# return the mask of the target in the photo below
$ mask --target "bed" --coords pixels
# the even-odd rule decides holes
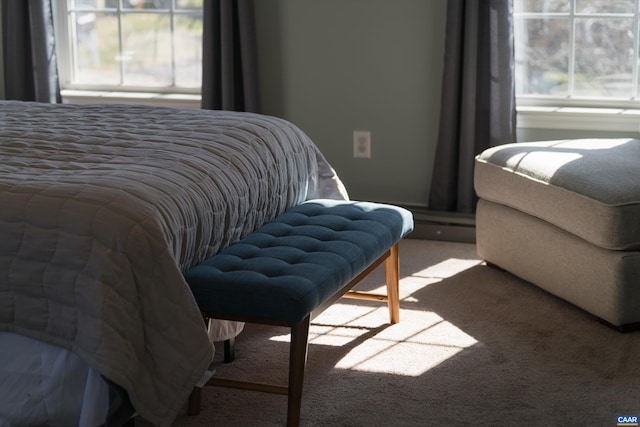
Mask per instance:
[[[129,403],[137,414],[157,426],[170,426],[196,383],[206,378],[213,353],[212,338],[224,339],[238,332],[237,324],[219,324],[208,332],[181,272],[234,242],[290,207],[310,198],[348,199],[344,185],[318,149],[300,129],[285,120],[258,114],[126,105],[57,105],[0,100],[0,366],[0,425],[96,425],[116,418]]]

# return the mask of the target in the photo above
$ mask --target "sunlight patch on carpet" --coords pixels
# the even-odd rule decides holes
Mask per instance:
[[[309,333],[309,345],[340,347],[344,349],[344,356],[336,363],[336,368],[408,376],[419,376],[479,342],[433,311],[403,309],[403,303],[414,303],[418,302],[414,296],[419,290],[453,276],[482,263],[479,259],[450,258],[421,269],[408,269],[409,273],[400,280],[400,295],[401,301],[400,324],[389,324],[389,312],[386,304],[351,304],[348,299],[337,302],[311,322]],[[369,279],[367,290],[381,293],[385,293],[384,277],[377,271]],[[289,334],[273,336],[271,340],[285,342],[290,340]]]
[[[388,373],[407,376],[418,376],[433,368],[467,348],[477,343],[475,339],[448,322],[431,312],[414,312],[410,319],[405,319],[404,323],[393,325],[368,338],[351,350],[337,363],[336,368],[356,370],[370,372]]]
[[[443,278],[450,277],[477,265],[481,263],[482,261],[475,259],[468,259],[448,258],[448,259],[418,271],[412,272],[412,276],[429,277],[438,277]]]
[[[435,277],[425,277],[409,276],[402,279],[400,283],[400,305],[402,310],[403,303],[415,303],[419,301],[414,295],[422,289],[430,285],[442,282],[443,278]]]
[[[337,364],[335,368],[409,376],[419,376],[476,343],[478,341],[432,311],[401,310],[401,322],[393,325],[388,323],[388,311],[386,307],[369,307],[344,304],[335,304],[312,323],[309,333],[309,345],[331,346],[344,348],[345,354]],[[271,337],[276,341],[289,341],[289,334]]]

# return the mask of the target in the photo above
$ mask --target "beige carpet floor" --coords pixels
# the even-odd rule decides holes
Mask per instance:
[[[300,426],[595,426],[600,427],[615,426],[619,415],[640,415],[640,332],[619,334],[583,311],[505,272],[488,267],[479,259],[472,244],[406,239],[401,244],[401,323],[390,326],[386,307],[372,302],[345,300],[333,306],[315,320],[311,332]],[[286,418],[286,397],[255,392],[209,387],[204,390],[202,410],[198,416],[189,417],[184,410],[175,421],[174,427],[201,426],[284,426]],[[236,361],[230,364],[217,363],[217,376],[286,384],[288,337],[283,328],[247,325],[236,341]],[[382,270],[374,272],[360,287],[364,289],[377,289],[383,285]],[[217,344],[217,360],[221,359],[221,345]]]

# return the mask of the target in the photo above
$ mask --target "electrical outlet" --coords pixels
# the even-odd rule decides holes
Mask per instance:
[[[357,131],[357,130],[353,132],[353,158],[371,158],[371,131]]]

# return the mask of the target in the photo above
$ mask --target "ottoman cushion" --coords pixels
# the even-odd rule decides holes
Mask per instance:
[[[507,144],[484,150],[476,159],[474,183],[477,195],[482,199],[508,206],[548,222],[599,247],[615,250],[640,250],[640,140],[630,139],[582,139],[573,140]]]

